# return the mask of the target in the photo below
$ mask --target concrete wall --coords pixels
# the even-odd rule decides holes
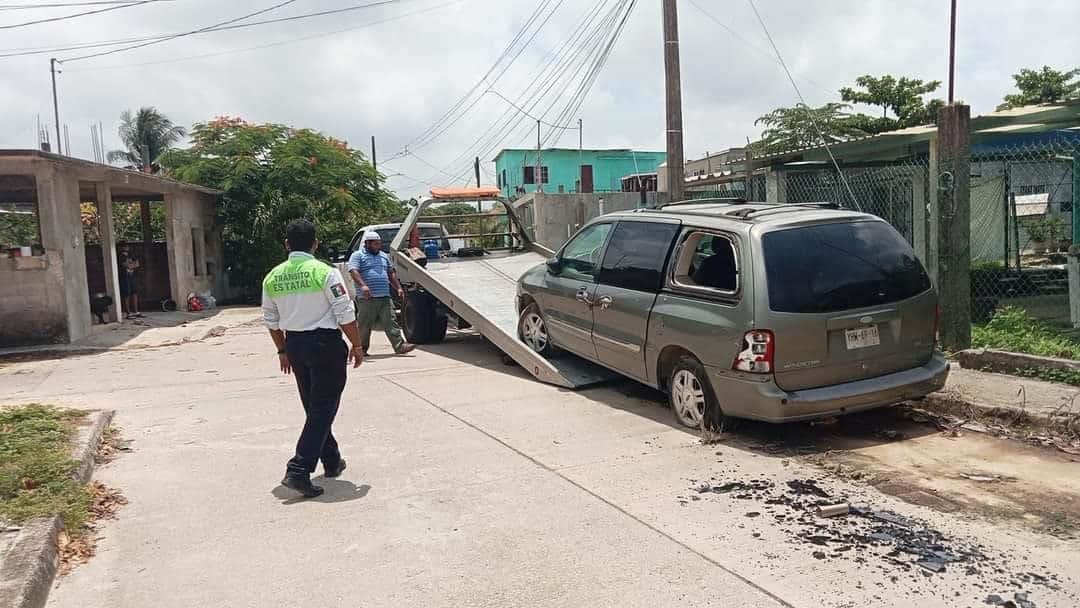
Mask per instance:
[[[13,175],[33,175],[36,179],[38,218],[44,255],[25,259],[0,258],[0,344],[8,346],[29,343],[65,342],[81,338],[89,333],[91,324],[84,250],[79,204],[78,178],[60,170],[52,163],[40,158],[28,158],[4,162],[2,173]]]
[[[514,203],[515,210],[527,228],[531,228],[531,236],[539,243],[553,249],[559,248],[583,224],[601,215],[600,210],[600,200],[603,199],[604,214],[639,208],[641,199],[640,193],[623,193],[570,194],[561,194],[534,193],[526,195]],[[655,206],[657,199],[657,193],[646,193],[647,206]]]
[[[189,293],[201,294],[207,292],[221,296],[224,290],[220,245],[220,239],[214,222],[213,197],[199,192],[190,191],[165,196],[166,214],[166,231],[172,298],[183,308]]]

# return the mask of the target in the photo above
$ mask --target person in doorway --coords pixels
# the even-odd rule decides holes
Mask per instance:
[[[382,241],[377,232],[369,231],[362,236],[361,246],[350,258],[348,266],[350,274],[356,284],[356,309],[363,349],[366,354],[370,346],[370,335],[374,326],[378,325],[382,327],[396,354],[405,354],[415,349],[415,345],[405,341],[395,318],[391,296],[391,288],[400,300],[404,301],[404,292],[402,288],[388,256],[382,250]]]
[[[138,271],[141,266],[139,260],[130,253],[129,246],[125,244],[120,246],[118,258],[119,284],[122,308],[127,319],[140,318],[144,316],[139,312],[139,297],[137,285]]]
[[[264,320],[277,351],[281,372],[295,376],[300,398],[306,417],[293,457],[288,462],[282,485],[308,497],[318,497],[324,489],[313,484],[310,477],[321,460],[326,478],[336,478],[347,468],[332,429],[346,382],[347,362],[351,360],[354,368],[359,367],[363,359],[354,308],[340,272],[313,257],[318,244],[315,225],[305,220],[295,220],[287,226],[285,245],[290,257],[267,274],[263,282],[262,309]],[[342,338],[342,332],[349,338],[350,349]]]

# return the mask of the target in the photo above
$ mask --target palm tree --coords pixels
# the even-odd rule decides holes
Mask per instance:
[[[155,107],[142,107],[134,115],[129,111],[124,111],[121,116],[121,125],[119,129],[119,135],[127,150],[111,150],[107,156],[110,163],[123,163],[129,168],[140,170],[148,169],[152,173],[158,173],[161,169],[155,162],[160,156],[183,138],[187,134],[183,128],[174,125],[170,119],[162,114]]]

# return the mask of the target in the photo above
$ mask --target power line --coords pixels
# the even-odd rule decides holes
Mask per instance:
[[[0,4],[0,10],[34,10],[52,8],[74,8],[101,5],[126,5],[135,4],[140,0],[94,0],[96,1],[78,2],[64,2],[48,3],[26,4]],[[173,0],[160,0],[163,1],[175,1]]]
[[[214,31],[221,31],[274,23],[288,22],[315,17],[337,14],[397,3],[403,0],[382,0],[358,6],[336,9],[272,19],[247,24],[231,25],[240,21],[276,10],[293,3],[298,0],[286,0],[264,9],[208,26],[167,36],[163,38],[129,46],[62,60],[66,62],[70,62],[99,57],[127,51],[177,39],[182,37]]]
[[[575,81],[585,67],[595,62],[598,53],[618,22],[618,15],[628,6],[628,0],[617,0],[593,28],[593,24],[609,1],[603,0],[597,3],[552,59],[543,66],[539,78],[522,94],[527,96],[524,103],[530,112],[535,110],[561,82],[572,67],[577,66],[569,75],[566,86]],[[478,148],[479,155],[487,157],[520,129],[525,118],[518,116],[516,120],[509,109],[503,116],[506,120],[489,128],[469,149]],[[560,87],[540,117],[546,117],[560,101],[564,87]],[[457,158],[472,157],[472,153],[464,153]],[[459,175],[466,175],[469,168],[465,168]],[[526,129],[531,133],[532,127],[531,123]],[[522,129],[522,137],[526,131]],[[572,52],[566,53],[572,47]]]
[[[467,0],[452,0],[445,3],[432,6],[351,27],[249,47],[238,48],[215,52],[154,61],[71,69],[66,72],[82,72],[121,69],[133,68],[166,64],[236,54],[287,45],[354,31],[439,10],[465,2]]]
[[[270,19],[218,26],[212,26],[189,32],[170,33],[128,38],[84,43],[59,47],[29,47],[0,49],[0,58],[57,53],[64,51],[106,47],[150,41],[164,41],[188,35],[228,31],[253,27],[270,24],[309,18],[340,12],[351,11],[380,6],[394,2],[409,1],[414,0],[385,0],[380,2],[342,9],[297,15],[289,17]],[[72,58],[65,61],[74,61],[82,58]],[[245,18],[239,18],[231,21],[241,20]],[[118,52],[125,49],[117,49]]]
[[[485,92],[488,93],[493,94],[500,98],[519,112],[527,117],[548,127],[559,129],[575,129],[578,127],[571,125],[558,125],[546,122],[539,118],[535,117],[508,98],[494,89],[490,89]]]
[[[809,108],[802,94],[767,27],[756,6],[754,0],[747,0],[771,45],[798,97],[803,106]],[[841,181],[844,185],[856,209],[862,211],[860,206],[830,147],[826,137],[814,118],[812,112],[807,112],[807,116],[815,130],[816,130]]]
[[[690,4],[707,18],[725,30],[733,37],[761,55],[772,59],[776,59],[768,51],[748,40],[733,28],[721,21],[702,7],[694,0],[687,0]],[[803,75],[798,75],[801,79],[828,94],[833,94],[833,91],[811,79]],[[782,65],[781,62],[775,61],[778,65]]]
[[[578,22],[577,26],[553,55],[538,68],[538,76],[532,80],[518,98],[525,98],[521,103],[532,104],[527,110],[533,110],[554,87],[580,54],[592,44],[592,40],[598,37],[607,19],[606,17],[595,27],[591,27],[609,0],[598,0]],[[462,159],[470,159],[477,155],[486,157],[493,148],[497,147],[522,124],[524,118],[519,114],[515,117],[513,110],[508,108],[499,118],[492,122],[478,138],[456,157],[448,163],[447,167],[453,166]],[[567,53],[570,48],[574,49],[572,53]],[[467,169],[461,173],[467,173]]]
[[[164,0],[137,0],[120,5],[110,6],[93,10],[56,17],[45,18],[7,25],[0,25],[0,30],[5,30],[47,23],[63,21],[91,15],[103,13],[162,1]]]
[[[499,66],[502,59],[506,58],[513,49],[514,44],[528,32],[531,26],[550,5],[552,0],[544,0],[519,32],[492,66],[457,103],[453,108],[422,134],[407,145],[407,147],[423,147],[434,141],[448,130],[477,105],[484,94],[477,97],[454,118],[443,119],[451,115],[471,97]],[[489,82],[492,86],[505,74],[562,5],[566,0],[558,0],[554,7],[547,14],[529,37],[518,49],[498,74]]]

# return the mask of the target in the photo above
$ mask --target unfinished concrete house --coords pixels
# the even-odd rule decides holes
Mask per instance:
[[[106,295],[113,303],[103,314],[106,323],[122,322],[118,251],[123,248],[140,261],[138,285],[141,311],[159,311],[173,301],[183,311],[189,293],[220,293],[223,286],[220,237],[214,222],[214,208],[219,192],[139,172],[34,150],[0,150],[0,346],[77,342],[92,333],[99,322],[90,302],[99,310]]]

